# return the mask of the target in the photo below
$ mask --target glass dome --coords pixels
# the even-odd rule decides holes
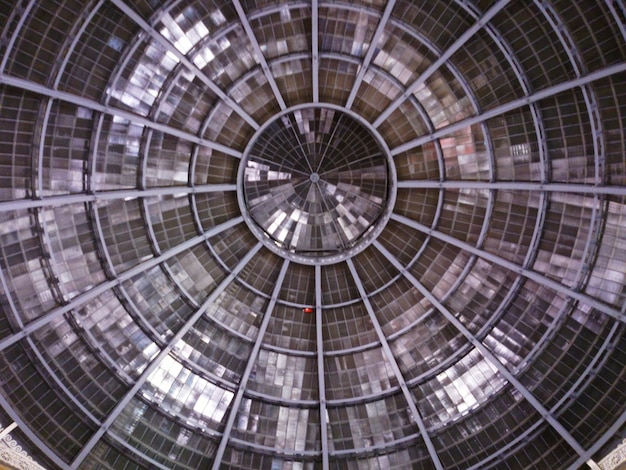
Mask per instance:
[[[331,107],[308,107],[294,109],[265,124],[250,143],[239,166],[238,189],[241,210],[252,232],[271,249],[281,256],[306,264],[333,263],[353,256],[375,238],[389,218],[395,197],[395,169],[391,157],[382,140],[366,122],[361,123],[345,111]]]
[[[597,463],[626,433],[626,4],[616,0],[407,0],[299,1],[145,0],[0,0],[0,427],[11,430],[11,440],[46,469],[78,469],[534,469],[599,468]]]

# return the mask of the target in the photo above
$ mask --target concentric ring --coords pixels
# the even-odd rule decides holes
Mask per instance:
[[[601,459],[609,444],[626,435],[626,230],[626,35],[623,1],[400,0],[327,2],[212,0],[19,0],[0,10],[0,429],[13,421],[18,444],[47,468],[132,469],[449,469],[576,468]]]
[[[268,247],[280,255],[305,264],[329,264],[351,257],[368,246],[389,220],[395,199],[396,183],[395,165],[386,145],[378,133],[370,124],[355,113],[334,105],[311,105],[293,107],[276,116],[259,129],[248,145],[238,170],[238,200],[243,215],[253,233]]]

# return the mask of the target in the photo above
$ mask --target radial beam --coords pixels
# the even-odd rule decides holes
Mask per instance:
[[[317,358],[318,385],[319,391],[320,425],[322,461],[322,469],[326,470],[330,468],[329,463],[328,432],[327,407],[325,375],[323,335],[322,288],[321,265],[317,264],[315,267],[315,307]]]
[[[28,337],[26,342],[37,359],[39,363],[52,379],[57,387],[61,389],[63,392],[78,409],[93,422],[98,422],[95,416],[85,407],[59,378],[52,368],[44,358],[32,338]],[[23,322],[18,313],[17,307],[14,302],[6,280],[6,278],[2,269],[0,269],[0,282],[8,303],[15,322],[16,322],[19,328],[23,328],[24,326]],[[2,434],[0,432],[0,440]]]
[[[244,10],[241,4],[240,0],[232,0],[232,3],[236,10],[240,21],[258,59],[261,67],[266,78],[282,111],[286,109],[286,104],[282,96],[275,80],[268,65],[267,61],[264,55]]]
[[[583,382],[588,382],[592,376],[597,376],[602,366],[606,361],[615,347],[619,340],[621,325],[615,321],[602,345],[596,352],[591,362],[586,366],[584,371],[558,402],[554,403],[550,409],[550,413],[556,413],[559,409],[566,401],[571,400],[574,395],[581,393],[579,388]],[[517,436],[499,449],[482,460],[472,465],[468,470],[478,470],[486,468],[490,462],[498,460],[503,461],[528,441],[528,436],[538,427],[539,421],[525,431]],[[536,342],[545,345],[546,334]],[[532,355],[532,350],[526,357],[525,362],[527,362]],[[583,461],[578,465],[583,465]]]
[[[430,134],[414,139],[391,150],[391,154],[394,156],[464,129],[471,126],[485,121],[544,99],[572,89],[586,85],[595,81],[603,79],[626,71],[626,62],[621,62],[592,72],[584,76],[578,77],[544,89],[527,96],[517,99],[485,111],[475,116],[470,117],[441,128]]]
[[[231,405],[231,407],[219,445],[214,458],[213,470],[219,470],[224,453],[237,416],[242,399],[249,379],[256,362],[259,351],[266,331],[281,290],[290,261],[285,259],[275,282],[273,291],[268,305],[266,309],[253,347],[239,384],[237,391]]]
[[[275,79],[269,67],[266,59],[256,37],[244,10],[241,4],[240,0],[233,0],[233,4],[238,15],[240,21],[257,57],[265,77],[281,110],[284,111],[288,108],[279,89]],[[299,144],[298,146],[302,155],[303,160],[308,162],[308,159],[296,128],[292,128],[295,137]]]
[[[379,241],[375,241],[374,245],[396,269],[398,269],[402,274],[426,299],[430,301],[443,316],[478,350],[485,359],[495,367],[498,371],[554,429],[580,457],[586,452],[582,447],[565,428],[540,402],[508,369],[481,341],[477,339],[457,317],[446,307],[440,302],[438,298],[410,273]]]
[[[449,60],[451,56],[467,43],[468,40],[497,14],[511,1],[509,0],[499,0],[480,18],[469,28],[434,62],[412,83],[406,88],[404,92],[389,105],[379,116],[373,123],[374,127],[379,127],[383,121],[387,119],[391,114],[396,109],[422,86],[426,83],[426,80],[432,76],[435,72]]]
[[[17,413],[1,392],[0,394],[0,405],[13,422],[17,424],[21,432],[23,432],[32,443],[48,458],[59,468],[67,468],[67,463],[60,458],[55,452],[30,429]]]
[[[392,214],[392,219],[416,230],[440,240],[507,269],[519,275],[521,275],[535,282],[596,309],[621,322],[626,323],[626,316],[616,309],[607,304],[585,294],[574,290],[535,271],[523,267],[492,253],[476,247],[466,242],[460,240],[408,218],[397,214]]]
[[[21,330],[1,340],[0,341],[0,351],[1,351],[68,312],[81,306],[96,298],[103,293],[128,280],[135,276],[155,267],[173,257],[203,242],[211,237],[244,221],[242,217],[237,217],[208,230],[203,234],[188,240],[165,252],[160,256],[149,259],[122,273],[116,278],[102,283],[75,297],[68,303],[52,310],[29,323]]]
[[[77,193],[45,197],[37,199],[20,199],[0,202],[0,212],[14,211],[50,207],[56,207],[71,204],[80,204],[124,199],[125,200],[141,198],[168,196],[174,196],[194,194],[203,194],[217,192],[231,192],[236,191],[236,184],[205,184],[194,186],[177,186],[161,187],[141,189],[129,189],[106,191],[91,193]]]
[[[258,242],[240,261],[237,265],[229,274],[211,293],[203,303],[184,324],[172,338],[168,343],[148,365],[138,378],[135,383],[119,401],[103,422],[99,428],[82,448],[80,452],[73,461],[70,468],[75,470],[79,466],[100,439],[108,430],[121,413],[143,386],[147,380],[169,354],[176,345],[205,313],[212,303],[216,301],[219,296],[230,284],[262,247],[262,243]]]
[[[258,129],[259,125],[244,109],[231,98],[185,55],[153,27],[149,24],[137,13],[122,0],[110,0],[114,5],[122,11],[138,25],[156,41],[168,51],[176,56],[178,60],[186,66],[191,71],[214,93],[229,106],[250,125],[255,129]]]
[[[54,461],[57,465],[62,461],[51,448],[28,428],[21,420],[20,416],[16,412],[11,403],[0,394],[0,404],[14,421],[12,424],[0,432],[0,440],[13,429],[17,427],[18,422],[29,438],[43,453]],[[17,313],[17,309],[6,281],[3,270],[0,267],[0,282],[11,312],[18,326],[23,326],[21,319]],[[32,340],[29,344],[33,351],[42,365],[55,381],[67,395],[69,397],[73,397],[64,384],[60,382],[49,366],[44,360]],[[88,417],[92,418],[91,414],[79,404],[75,403]]]
[[[0,74],[0,85],[6,85],[30,92],[33,92],[47,97],[66,102],[94,111],[121,118],[128,121],[156,130],[211,149],[216,150],[237,158],[242,158],[242,153],[222,144],[201,138],[193,134],[172,127],[161,123],[155,122],[143,116],[118,108],[109,105],[105,105],[93,100],[84,97],[61,91],[23,79],[4,74]]]
[[[311,44],[312,52],[312,81],[313,103],[319,103],[319,68],[320,64],[319,49],[319,0],[312,0],[311,6],[312,14],[311,24],[312,30],[312,40]]]
[[[377,45],[383,34],[395,4],[395,0],[388,0],[383,13],[378,23],[377,27],[371,40],[366,54],[360,66],[345,106],[347,109],[351,109],[365,74],[372,60],[375,53],[378,48]]]
[[[359,275],[351,258],[347,258],[346,262],[356,285],[367,312],[370,320],[375,330],[384,352],[397,380],[411,412],[412,416],[418,427],[435,467],[439,470],[443,470],[443,466],[438,456],[419,411],[405,381],[396,359],[390,347],[386,337],[381,327]]]
[[[592,184],[579,183],[550,183],[528,182],[502,181],[494,182],[488,181],[450,180],[446,181],[426,180],[405,180],[403,181],[398,181],[398,188],[427,189],[496,190],[521,191],[552,192],[582,194],[595,194],[621,196],[626,196],[626,186],[608,186]]]

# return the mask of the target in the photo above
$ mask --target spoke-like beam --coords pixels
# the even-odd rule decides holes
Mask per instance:
[[[205,184],[194,186],[177,186],[161,187],[142,189],[130,189],[106,191],[91,193],[79,193],[46,197],[38,199],[20,199],[9,201],[0,202],[0,212],[34,209],[35,208],[54,207],[71,204],[94,203],[94,202],[129,199],[196,194],[201,194],[217,192],[229,192],[236,191],[236,184]]]
[[[286,104],[281,94],[274,77],[269,67],[266,59],[262,51],[244,10],[239,0],[233,0],[232,3],[236,10],[240,21],[258,59],[259,63],[279,105],[282,111],[286,109]]]
[[[477,247],[403,216],[396,214],[392,214],[392,219],[423,233],[468,252],[490,262],[505,268],[515,273],[523,276],[535,282],[596,309],[621,322],[626,323],[626,316],[617,309],[586,294],[573,290],[568,287],[537,272],[523,267],[502,257],[486,251]]]
[[[80,452],[73,461],[70,468],[75,470],[80,465],[97,443],[143,386],[149,377],[153,374],[176,345],[190,330],[205,313],[207,309],[211,306],[261,248],[262,244],[258,242],[240,261],[233,270],[211,293],[203,303],[184,324],[172,338],[169,342],[148,365],[131,388],[118,402],[114,408],[103,422],[98,430],[94,433],[86,444],[82,448]]]
[[[111,106],[102,104],[90,99],[84,97],[61,91],[23,79],[3,74],[0,77],[0,85],[7,85],[69,103],[95,111],[109,115],[116,116],[129,121],[182,139],[211,149],[216,150],[237,158],[242,158],[242,153],[229,147],[197,136],[161,123],[155,122],[147,118],[125,110]]]
[[[329,463],[328,429],[327,414],[327,406],[325,376],[323,336],[322,288],[321,266],[318,263],[315,267],[315,307],[317,358],[318,385],[319,391],[320,430],[322,459],[322,469],[326,470],[330,468]]]
[[[311,28],[312,27],[312,73],[313,103],[319,103],[319,68],[320,64],[319,51],[319,0],[312,0],[311,6],[312,20]]]
[[[437,297],[406,269],[379,241],[375,241],[374,245],[397,270],[428,300],[434,305],[437,309],[482,355],[523,397],[553,428],[580,457],[586,452],[582,447],[565,428],[543,405],[507,368],[495,355],[492,351],[473,335],[461,321],[446,307],[441,303]]]
[[[48,362],[44,358],[32,338],[28,337],[27,340],[28,345],[40,365],[48,374],[54,382],[55,386],[59,388],[72,403],[79,410],[94,423],[98,422],[97,418],[84,406],[59,378]],[[17,307],[14,302],[5,277],[4,271],[0,268],[0,283],[7,299],[8,304],[13,317],[19,328],[23,328],[24,325],[18,313]]]
[[[498,0],[490,9],[467,30],[434,62],[412,83],[407,87],[405,91],[386,108],[373,123],[374,127],[379,127],[382,122],[388,118],[391,114],[396,109],[422,86],[426,83],[427,79],[431,77],[435,72],[449,60],[451,56],[467,43],[468,40],[486,24],[508,4],[511,0]]]
[[[256,130],[259,126],[257,122],[238,104],[231,98],[186,56],[181,52],[169,41],[160,33],[122,0],[110,0],[114,5],[122,11],[147,33],[147,34],[168,51],[176,56],[178,60],[182,63],[199,78],[202,83],[206,86]]]
[[[435,467],[439,470],[443,470],[443,466],[437,454],[417,406],[405,381],[396,359],[390,347],[387,339],[380,325],[363,284],[351,258],[347,258],[346,262],[356,285],[371,322],[375,330],[388,362],[394,373],[411,412],[412,417],[418,427]]]
[[[14,409],[12,405],[7,400],[1,392],[0,394],[0,405],[13,422],[17,423],[18,427],[37,448],[59,468],[66,468],[67,464],[43,441],[41,440],[21,418]]]
[[[514,100],[504,104],[482,112],[481,114],[464,119],[444,127],[430,134],[414,139],[391,150],[391,154],[395,156],[403,152],[408,151],[425,144],[467,128],[471,126],[485,121],[558,94],[626,71],[626,62],[622,62],[595,71],[588,74],[544,89],[527,96]]]
[[[288,108],[280,91],[273,75],[248,19],[242,6],[240,0],[233,0],[233,4],[238,15],[240,21],[257,57],[265,77],[282,112]],[[299,144],[298,146],[302,155],[303,160],[308,162],[308,156],[306,155],[305,148],[302,144],[297,128],[292,127],[295,138]]]
[[[239,384],[237,391],[231,405],[230,411],[225,426],[219,445],[214,458],[213,470],[219,470],[224,453],[242,401],[247,384],[257,359],[258,354],[276,303],[280,293],[290,261],[285,258],[275,283],[271,298],[265,312],[253,347]]]
[[[383,13],[378,23],[377,27],[371,40],[366,54],[360,66],[345,106],[347,109],[351,109],[365,74],[373,58],[375,52],[378,48],[377,45],[383,34],[395,4],[395,0],[388,0]]]
[[[601,373],[601,367],[611,355],[611,351],[615,348],[620,338],[621,325],[615,321],[602,345],[596,352],[592,360],[575,382],[561,398],[558,402],[552,405],[549,413],[558,413],[560,408],[566,401],[571,400],[573,396],[581,393],[580,387],[583,382],[588,382],[594,377]],[[515,437],[515,438],[484,459],[471,466],[468,470],[480,470],[488,467],[489,462],[500,460],[504,460],[522,446],[528,441],[528,437],[539,424],[539,421],[524,432]],[[547,340],[545,334],[537,343],[545,346]],[[532,361],[532,351],[526,357],[524,362]],[[582,461],[579,465],[583,465]]]
[[[28,337],[28,345],[37,359],[40,365],[45,369],[56,385],[81,412],[93,422],[97,424],[97,419],[78,400],[58,377],[44,358],[34,342]],[[23,328],[23,323],[19,315],[4,275],[4,271],[0,268],[0,282],[8,303],[11,312],[15,321],[20,328]],[[46,456],[51,457],[50,453],[54,452],[42,441],[30,438],[34,443]],[[6,428],[0,433],[0,439],[13,428],[18,425],[14,422],[13,425]],[[29,431],[30,429],[22,427]]]
[[[141,263],[119,275],[118,277],[102,283],[75,297],[68,303],[52,310],[33,321],[25,325],[23,329],[1,340],[0,341],[0,351],[1,351],[68,312],[81,306],[96,298],[103,293],[126,281],[137,275],[147,271],[175,256],[236,225],[243,221],[243,217],[237,217],[208,230],[203,234],[195,237],[184,242],[158,256]]]
[[[533,182],[499,181],[495,182],[485,181],[456,180],[452,181],[420,180],[405,180],[403,181],[398,181],[398,188],[428,189],[493,190],[521,191],[542,192],[554,192],[580,194],[588,194],[592,195],[597,194],[605,195],[626,196],[626,186],[608,186],[580,183],[545,183]]]

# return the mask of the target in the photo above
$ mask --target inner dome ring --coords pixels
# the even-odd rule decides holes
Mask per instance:
[[[293,261],[310,265],[335,263],[349,258],[362,251],[374,241],[388,222],[395,203],[397,188],[397,177],[394,162],[386,142],[374,127],[355,112],[340,106],[324,103],[309,103],[288,108],[267,121],[257,130],[244,151],[237,174],[237,199],[244,220],[255,236],[272,251]]]

